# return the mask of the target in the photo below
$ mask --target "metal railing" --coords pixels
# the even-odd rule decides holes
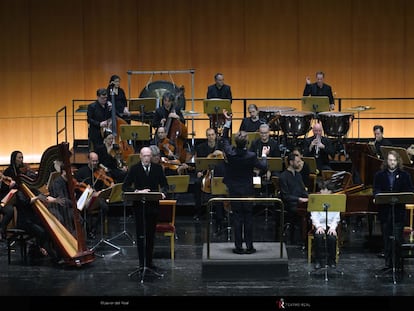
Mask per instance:
[[[255,203],[260,202],[277,204],[280,208],[280,221],[279,226],[280,248],[280,258],[283,258],[283,237],[284,215],[284,205],[282,200],[278,198],[258,198],[254,197],[244,198],[237,198],[219,197],[209,199],[207,204],[207,208],[211,213],[214,203],[219,202],[248,202]],[[210,229],[211,223],[207,221],[207,236],[206,240],[207,248],[207,259],[210,259]]]

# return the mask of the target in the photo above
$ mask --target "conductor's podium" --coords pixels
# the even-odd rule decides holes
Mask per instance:
[[[288,276],[288,257],[285,245],[281,245],[283,249],[281,257],[280,250],[280,242],[254,242],[254,246],[257,251],[253,254],[245,254],[241,255],[232,253],[234,242],[220,242],[218,243],[210,243],[210,257],[207,256],[207,244],[203,244],[202,269],[202,278],[212,280],[234,280],[238,279],[261,280],[269,280]]]

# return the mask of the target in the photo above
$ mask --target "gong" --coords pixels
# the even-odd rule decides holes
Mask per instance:
[[[176,105],[177,103],[176,109],[185,110],[186,103],[184,91],[185,91],[183,86],[180,87],[169,81],[155,81],[146,85],[142,90],[139,96],[141,98],[146,98],[150,97],[153,98],[157,98],[160,104],[162,101],[162,97],[165,92],[169,92],[173,94],[176,99]]]

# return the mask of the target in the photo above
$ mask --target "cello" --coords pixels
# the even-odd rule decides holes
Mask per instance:
[[[186,162],[187,158],[187,152],[184,147],[184,144],[188,136],[188,130],[186,126],[178,119],[169,116],[165,124],[165,130],[169,139],[175,143],[176,149],[176,153],[181,163]],[[176,113],[176,109],[175,107],[177,103],[173,102],[170,113]]]
[[[121,139],[119,133],[121,129],[121,125],[129,124],[125,120],[121,118],[116,115],[115,98],[115,94],[112,88],[110,91],[111,97],[112,108],[111,113],[112,113],[111,118],[109,124],[111,128],[110,130],[114,137],[114,144],[118,145],[117,152],[117,156],[121,156],[124,161],[127,161],[129,155],[134,153],[134,149],[133,146],[129,145],[127,141]]]

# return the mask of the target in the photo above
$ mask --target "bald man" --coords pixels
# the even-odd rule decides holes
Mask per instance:
[[[149,147],[143,147],[140,152],[140,162],[129,168],[128,172],[121,189],[125,192],[162,192],[162,199],[165,199],[168,191],[168,183],[161,165],[151,162],[152,152]],[[153,263],[153,255],[155,232],[156,225],[159,213],[159,201],[147,201],[144,206],[142,201],[133,202],[133,204],[136,226],[137,246],[140,270],[146,267],[156,270],[157,269]],[[144,214],[145,216],[145,223],[144,220]]]
[[[330,157],[334,158],[335,150],[333,144],[329,138],[323,135],[322,123],[319,122],[314,124],[312,128],[313,136],[306,138],[304,144],[304,155],[308,157],[314,157],[316,160],[317,169],[321,172],[323,170],[331,170],[330,163]]]

